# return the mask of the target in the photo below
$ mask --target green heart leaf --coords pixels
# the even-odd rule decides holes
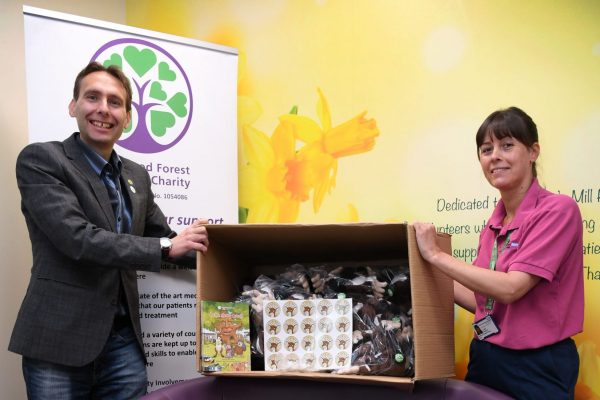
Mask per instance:
[[[133,46],[127,46],[124,50],[123,54],[125,59],[137,74],[137,75],[141,77],[145,74],[155,65],[157,60],[156,55],[153,51],[149,49],[139,50]]]
[[[176,78],[176,73],[170,69],[168,64],[165,62],[160,62],[159,65],[159,80],[170,81],[174,81]]]
[[[122,69],[122,58],[119,54],[115,53],[113,53],[110,58],[110,59],[104,61],[103,64],[104,67],[108,67],[112,65],[114,65]]]
[[[187,115],[187,109],[185,105],[187,102],[187,98],[182,92],[178,92],[172,97],[167,102],[167,104],[176,115],[180,117],[183,117]]]
[[[173,127],[175,123],[175,118],[172,114],[168,112],[158,111],[151,111],[150,115],[151,123],[151,130],[153,134],[159,137],[164,136],[168,128]]]
[[[158,81],[157,83],[156,81],[152,83],[150,91],[150,97],[151,97],[158,100],[163,101],[167,99],[167,94],[166,92],[162,90],[162,86]]]

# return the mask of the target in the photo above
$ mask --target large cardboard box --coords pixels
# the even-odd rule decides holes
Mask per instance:
[[[351,266],[368,264],[374,267],[408,259],[411,285],[412,317],[414,333],[415,373],[413,378],[367,375],[338,375],[327,373],[300,373],[259,371],[243,372],[219,372],[211,375],[246,377],[278,377],[404,386],[410,388],[416,380],[454,376],[454,328],[453,285],[452,280],[422,259],[417,246],[414,228],[410,225],[399,223],[356,223],[315,225],[281,224],[207,225],[210,244],[209,250],[198,258],[197,280],[198,340],[197,348],[198,360],[202,358],[199,327],[201,327],[200,300],[230,301],[236,297],[243,284],[251,283],[259,274],[280,271],[295,263],[326,263]],[[438,239],[439,246],[449,253],[451,249],[450,236],[439,234]]]

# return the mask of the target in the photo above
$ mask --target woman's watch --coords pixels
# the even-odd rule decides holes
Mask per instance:
[[[161,256],[163,260],[169,258],[169,254],[172,247],[172,242],[169,238],[165,237],[161,237],[160,239],[161,251]]]

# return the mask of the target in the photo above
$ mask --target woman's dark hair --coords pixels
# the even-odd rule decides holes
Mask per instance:
[[[494,112],[487,117],[479,128],[476,135],[477,153],[479,159],[479,150],[484,141],[489,135],[493,135],[496,139],[500,140],[506,137],[513,137],[530,149],[534,144],[538,142],[538,134],[537,127],[531,117],[522,110],[516,107],[509,107],[509,108],[498,110]],[[537,177],[535,161],[532,166],[533,177]]]

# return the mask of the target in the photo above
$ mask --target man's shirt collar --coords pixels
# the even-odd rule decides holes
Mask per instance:
[[[114,149],[111,153],[110,160],[107,162],[105,159],[92,149],[81,139],[79,133],[75,137],[76,142],[80,145],[83,151],[84,155],[95,173],[101,176],[104,169],[108,169],[108,172],[110,172],[117,176],[121,175],[122,166],[122,162]]]

